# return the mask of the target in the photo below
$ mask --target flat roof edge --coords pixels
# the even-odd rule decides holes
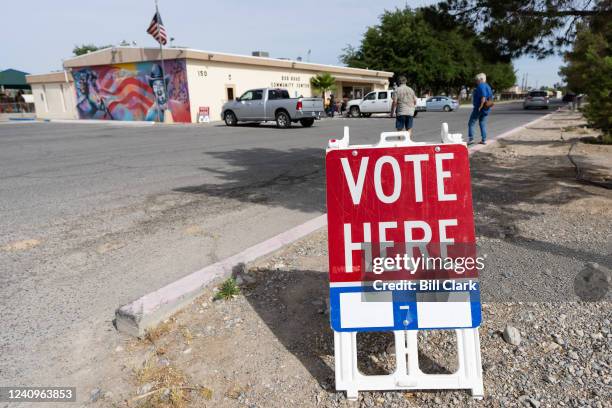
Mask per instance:
[[[54,72],[38,74],[32,74],[26,75],[26,82],[29,84],[50,83],[65,82],[73,82],[73,78],[71,73],[66,71],[61,71],[59,72]]]
[[[290,60],[282,60],[271,58],[241,55],[183,48],[164,48],[164,59],[179,59],[183,58],[201,61],[221,62],[293,69],[299,69],[313,71],[359,75],[377,78],[391,78],[394,74],[390,72],[312,63]],[[158,60],[162,57],[158,48],[114,47],[93,52],[69,59],[64,61],[64,68],[74,68],[99,65],[141,62]]]

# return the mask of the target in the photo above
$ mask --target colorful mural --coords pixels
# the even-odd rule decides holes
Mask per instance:
[[[165,75],[162,74],[162,66],[160,62],[148,62],[110,65],[81,68],[73,72],[77,97],[77,109],[80,119],[127,120],[143,120],[161,122],[191,122],[185,60],[168,60],[163,63]]]

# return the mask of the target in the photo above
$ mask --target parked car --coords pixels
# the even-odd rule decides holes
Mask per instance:
[[[526,97],[523,104],[523,109],[528,109],[533,107],[537,107],[547,109],[549,108],[549,100],[548,95],[546,91],[530,91]]]
[[[384,91],[374,91],[369,93],[362,99],[349,100],[347,104],[349,116],[356,118],[359,117],[368,117],[374,113],[390,113],[392,107],[395,91],[391,90]],[[426,111],[425,98],[417,98],[417,105],[415,109],[415,116],[417,116],[418,112]]]
[[[458,101],[447,96],[435,96],[427,99],[426,103],[426,107],[427,111],[442,111],[446,112],[453,111],[458,109],[459,105]]]
[[[288,90],[276,88],[262,88],[247,91],[234,101],[229,101],[222,106],[222,118],[228,126],[234,126],[239,122],[261,122],[274,120],[279,128],[289,128],[293,122],[299,122],[305,127],[311,127],[316,119],[320,119],[324,112],[323,100],[319,98],[290,98]]]

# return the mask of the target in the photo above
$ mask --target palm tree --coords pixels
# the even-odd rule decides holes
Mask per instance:
[[[335,89],[336,78],[329,73],[321,73],[311,78],[310,83],[313,88],[321,92],[321,97],[324,98],[325,92],[330,91]]]

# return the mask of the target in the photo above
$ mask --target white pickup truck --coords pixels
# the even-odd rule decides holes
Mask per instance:
[[[391,90],[379,91],[381,90],[368,93],[363,99],[358,99],[350,100],[347,104],[347,109],[350,116],[355,118],[360,117],[368,117],[372,114],[377,113],[390,113],[393,102],[393,98],[395,91]],[[418,112],[426,111],[426,98],[417,98],[417,103],[414,116],[417,116]]]

